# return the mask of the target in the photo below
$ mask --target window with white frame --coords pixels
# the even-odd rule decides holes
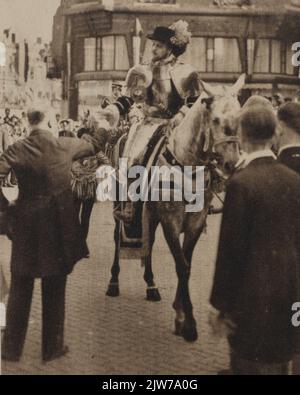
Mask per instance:
[[[254,54],[255,52],[254,61],[254,73],[269,73],[274,74],[297,75],[297,69],[292,64],[292,44],[288,43],[275,39],[260,39],[256,44]],[[250,44],[250,40],[248,40],[248,49]]]
[[[107,71],[108,70],[114,70],[115,58],[114,60],[115,50],[115,37],[113,36],[108,36],[101,38],[97,39],[102,41],[102,59],[101,66],[102,66],[99,70]]]
[[[270,71],[270,41],[267,39],[260,39],[257,45],[258,45],[256,51],[254,65],[254,72],[257,73],[269,73]]]
[[[116,36],[111,35],[97,38],[85,38],[84,43],[84,71],[111,71],[115,70],[122,71],[127,71],[130,67],[130,65],[127,44],[125,36],[118,35]]]
[[[190,44],[188,45],[186,53],[183,56],[183,60],[187,63],[191,64],[195,67],[196,67],[198,71],[203,72],[207,71],[206,70],[207,46],[206,42],[206,38],[200,37],[193,37]]]
[[[282,69],[282,63],[281,54],[282,56],[281,49],[281,41],[279,40],[271,40],[270,44],[271,48],[270,51],[271,61],[271,65],[270,70],[271,68],[271,73],[281,73]]]
[[[96,38],[85,38],[84,43],[84,70],[87,71],[94,71],[95,69],[96,48]]]
[[[193,37],[185,53],[182,58],[185,62],[192,64],[200,72],[241,72],[242,68],[239,48],[237,38],[225,38],[217,37],[213,38],[205,37]]]
[[[284,54],[285,56],[285,70],[287,75],[291,75],[298,76],[299,74],[299,67],[297,68],[294,67],[292,63],[292,58],[294,54],[294,52],[292,49],[293,42],[292,44],[292,42],[285,44],[286,50]]]
[[[239,48],[238,44],[238,40],[235,38],[214,38],[214,72],[232,72],[236,73],[242,71],[242,68]]]

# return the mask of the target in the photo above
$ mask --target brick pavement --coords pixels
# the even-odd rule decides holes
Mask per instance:
[[[160,229],[157,234],[157,240],[154,250],[154,272],[163,300],[159,304],[145,301],[146,286],[143,280],[143,271],[138,261],[122,261],[120,281],[121,297],[114,299],[106,297],[105,292],[110,276],[110,268],[113,258],[113,232],[112,209],[109,203],[95,205],[93,214],[89,242],[91,253],[91,259],[82,261],[69,278],[67,293],[67,304],[65,333],[66,343],[70,348],[70,353],[65,357],[46,365],[42,364],[40,359],[41,337],[41,317],[40,284],[36,282],[29,327],[23,357],[20,363],[2,363],[2,374],[152,374],[212,374],[228,366],[228,351],[226,342],[217,340],[211,335],[207,322],[208,299],[211,286],[220,220],[220,216],[209,216],[208,233],[202,237],[196,248],[190,286],[195,315],[198,323],[199,339],[195,344],[189,344],[172,334],[174,323],[174,314],[172,307],[176,286],[176,277],[174,264]],[[0,260],[4,265],[5,273],[9,278],[9,258],[10,244],[8,240],[0,238]]]

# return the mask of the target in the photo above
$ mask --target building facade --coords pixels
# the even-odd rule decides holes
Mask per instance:
[[[0,106],[9,101],[14,102],[16,101],[16,89],[18,78],[18,46],[16,43],[16,38],[14,34],[11,34],[9,30],[5,30],[0,37],[1,48],[0,50],[1,54],[0,71]]]
[[[293,97],[299,94],[300,85],[299,68],[292,66],[292,44],[300,38],[300,5],[298,0],[197,0],[105,0],[93,1],[63,0],[54,19],[52,51],[54,76],[60,75],[63,80],[63,94],[68,107],[69,116],[75,119],[82,109],[99,105],[103,96],[110,96],[111,86],[114,81],[125,80],[128,69],[140,61],[145,62],[151,57],[151,43],[145,37],[158,25],[170,25],[176,20],[183,19],[188,22],[193,36],[184,60],[192,64],[197,68],[202,79],[214,83],[232,83],[242,73],[247,73],[247,84],[243,92],[243,99],[254,93],[268,95],[279,91],[285,96]]]
[[[33,43],[29,43],[25,40],[18,41],[13,33],[7,28],[0,37],[0,108],[10,107],[15,109],[24,110],[34,101],[44,101],[47,106],[55,107],[58,111],[61,106],[61,80],[51,79],[47,79],[47,60],[50,50],[50,45],[44,42],[39,38]]]

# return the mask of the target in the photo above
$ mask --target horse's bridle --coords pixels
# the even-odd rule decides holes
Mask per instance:
[[[239,138],[236,136],[225,136],[215,141],[214,142],[212,128],[207,125],[206,130],[208,133],[210,142],[207,151],[203,151],[203,156],[206,156],[206,159],[199,158],[198,166],[204,166],[210,170],[216,170],[218,166],[217,165],[221,162],[220,157],[221,155],[216,152],[216,147],[223,145],[234,143],[239,144]],[[165,151],[163,155],[169,164],[174,165],[180,166],[181,168],[185,167],[177,159],[173,152],[172,152],[168,146],[167,146]],[[211,109],[211,105],[214,103],[215,97],[203,98],[201,103],[206,105],[207,111],[209,113]],[[204,129],[203,136],[207,134]]]
[[[214,142],[213,146],[213,150],[215,150],[216,147],[220,145],[230,144],[231,143],[235,143],[239,144],[239,138],[236,136],[227,136],[225,137],[220,139]]]

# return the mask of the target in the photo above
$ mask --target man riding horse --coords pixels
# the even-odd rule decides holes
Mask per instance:
[[[126,82],[127,90],[126,96],[122,96],[113,104],[106,108],[106,114],[114,119],[116,124],[121,116],[128,114],[135,103],[141,107],[144,118],[141,123],[132,126],[123,154],[129,161],[129,166],[135,164],[143,164],[143,158],[149,146],[154,146],[158,141],[167,128],[171,130],[178,126],[199,96],[201,90],[198,73],[195,68],[182,62],[177,58],[184,54],[190,41],[191,34],[188,30],[188,24],[183,21],[179,21],[168,27],[160,26],[155,29],[153,33],[147,36],[153,43],[153,57],[151,63],[135,66],[129,71]],[[124,212],[118,213],[118,217],[126,222],[130,222],[133,215],[133,206],[129,201]]]

